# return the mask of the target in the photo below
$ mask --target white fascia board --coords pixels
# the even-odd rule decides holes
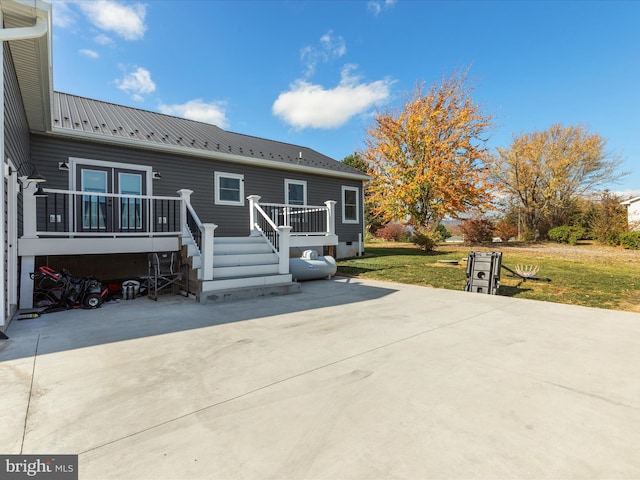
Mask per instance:
[[[313,173],[318,175],[362,181],[370,181],[370,176],[363,174],[356,174],[294,164],[286,164],[266,159],[260,159],[219,152],[212,152],[193,149],[186,149],[180,146],[155,144],[134,139],[124,138],[115,138],[110,136],[89,132],[70,130],[57,127],[52,127],[50,136],[81,140],[83,140],[155,151],[224,161],[260,167],[266,166],[276,169],[309,173]]]
[[[21,256],[72,255],[103,254],[142,253],[165,251],[178,251],[179,243],[177,237],[133,237],[111,238],[92,237],[80,238],[19,238],[18,243],[18,248]]]

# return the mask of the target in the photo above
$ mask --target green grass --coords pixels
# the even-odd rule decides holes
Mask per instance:
[[[556,244],[550,253],[541,248],[534,251],[504,246],[485,248],[442,245],[434,252],[426,253],[409,244],[374,243],[366,245],[366,256],[338,261],[338,274],[373,279],[463,291],[466,281],[466,262],[460,261],[458,266],[445,265],[438,260],[461,260],[467,257],[469,251],[503,250],[502,263],[512,269],[519,264],[540,266],[538,277],[548,277],[552,282],[523,280],[510,277],[506,270],[502,269],[499,295],[619,310],[640,311],[640,258],[627,256],[619,259],[612,255],[602,256],[585,246],[585,255],[564,256]]]

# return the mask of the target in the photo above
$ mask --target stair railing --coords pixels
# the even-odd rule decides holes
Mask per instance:
[[[261,236],[265,238],[279,258],[279,274],[289,274],[289,261],[290,235],[292,227],[288,225],[277,225],[273,221],[270,214],[263,209],[259,202],[261,197],[257,195],[251,195],[247,197],[250,208],[250,230],[252,236]]]
[[[218,225],[211,223],[202,223],[190,202],[190,197],[193,191],[186,189],[181,189],[178,192],[182,200],[181,211],[182,237],[192,239],[202,261],[201,270],[198,276],[200,280],[213,280],[214,240],[214,232]]]

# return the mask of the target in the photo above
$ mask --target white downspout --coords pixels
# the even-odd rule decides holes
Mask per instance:
[[[0,28],[0,63],[3,71],[0,77],[0,97],[3,101],[0,104],[0,117],[4,120],[0,129],[0,158],[2,161],[2,178],[0,182],[0,203],[3,202],[6,194],[4,187],[4,172],[6,161],[4,129],[5,120],[4,85],[4,41],[20,40],[38,38],[46,34],[48,30],[48,20],[41,18],[37,18],[33,26],[27,27],[9,28],[11,29]],[[2,311],[0,313],[0,327],[5,327],[7,313],[5,291],[4,287],[6,282],[4,267],[5,261],[5,249],[4,247],[6,240],[3,226],[5,222],[4,214],[5,216],[4,208],[0,208],[0,306]],[[0,27],[3,27],[4,22],[2,9],[0,7]]]

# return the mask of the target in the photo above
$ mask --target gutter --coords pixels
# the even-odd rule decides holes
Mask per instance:
[[[48,20],[41,18],[37,18],[36,23],[32,26],[27,27],[5,28],[0,28],[0,41],[7,41],[31,39],[41,37],[48,32]]]
[[[4,28],[0,28],[0,63],[4,72],[4,42],[9,41],[39,38],[48,33],[49,29],[49,14],[44,18],[37,17],[34,25],[28,27]],[[3,125],[0,131],[0,157],[2,165],[2,181],[0,181],[0,199],[4,200],[6,194],[4,186],[4,176],[6,161],[4,128],[5,116],[5,106],[4,97],[5,91],[4,78],[4,74],[0,80],[0,97],[2,100],[0,107],[0,116],[3,120]],[[5,287],[8,281],[4,268],[0,268],[0,328],[7,326],[6,314],[7,310],[6,306],[7,298],[5,294]],[[5,236],[5,229],[0,227],[0,265],[4,265],[6,260],[6,255],[4,246],[7,240]],[[4,208],[0,208],[0,225],[4,225],[6,220]],[[2,6],[0,3],[0,27],[4,24],[4,19]],[[41,3],[36,0],[34,6]]]
[[[124,138],[117,138],[89,132],[70,130],[54,126],[48,135],[55,137],[104,143],[112,145],[128,146],[135,148],[179,155],[183,155],[213,160],[227,161],[232,163],[263,167],[267,165],[272,168],[291,171],[311,173],[331,177],[362,181],[368,181],[372,178],[365,174],[334,171],[321,168],[295,164],[287,164],[266,159],[261,159],[220,152],[212,152],[193,149],[188,150],[180,146],[155,144],[134,139]],[[43,132],[33,132],[39,134]]]

